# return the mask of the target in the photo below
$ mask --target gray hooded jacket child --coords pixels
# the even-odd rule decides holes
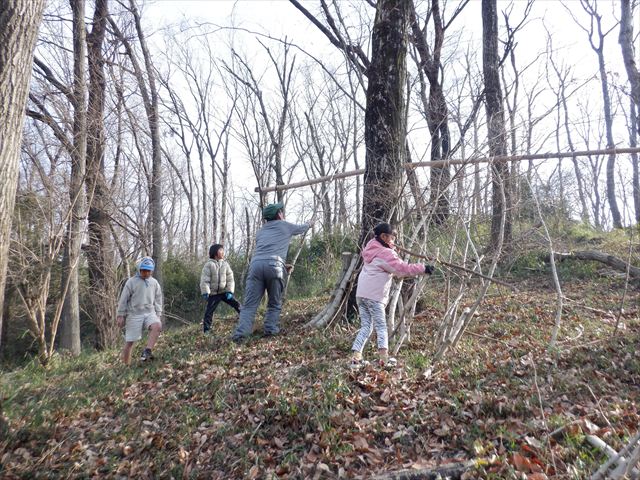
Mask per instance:
[[[136,275],[128,279],[124,286],[118,303],[117,312],[117,316],[131,316],[155,313],[159,318],[162,313],[162,293],[160,285],[155,278],[142,279],[139,272]]]

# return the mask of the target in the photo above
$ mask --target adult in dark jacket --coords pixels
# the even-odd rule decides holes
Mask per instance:
[[[255,251],[252,258],[248,273],[244,295],[243,307],[240,313],[239,320],[232,337],[233,341],[240,342],[252,333],[256,312],[266,290],[268,297],[267,309],[264,320],[264,333],[266,337],[278,334],[280,330],[279,323],[284,285],[285,263],[292,236],[303,234],[310,228],[310,224],[297,225],[284,221],[283,203],[276,203],[266,206],[263,210],[263,217],[266,222],[257,233]]]

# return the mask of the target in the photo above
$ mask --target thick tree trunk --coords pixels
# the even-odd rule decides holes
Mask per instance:
[[[73,17],[73,35],[74,75],[72,101],[74,111],[73,134],[73,147],[70,153],[71,159],[71,173],[69,194],[70,202],[70,212],[62,264],[63,268],[61,283],[62,293],[66,292],[61,320],[60,348],[79,356],[81,352],[79,290],[78,271],[81,249],[84,218],[86,213],[85,208],[84,179],[85,175],[87,140],[87,117],[85,67],[86,49],[86,34],[84,18],[85,8],[85,0],[70,0]]]
[[[368,239],[375,224],[381,221],[390,221],[394,213],[394,208],[399,199],[403,169],[406,129],[404,88],[406,79],[406,59],[410,6],[410,2],[403,0],[379,0],[372,35],[372,59],[368,71],[367,104],[365,118],[366,163],[364,176],[362,222],[360,241],[361,246]]]
[[[18,168],[25,108],[29,87],[34,48],[45,2],[41,0],[0,0],[0,120],[0,184],[0,333],[2,329],[4,297],[10,232],[19,173]]]
[[[105,62],[102,51],[106,28],[106,21],[108,14],[108,0],[97,0],[95,6],[92,31],[87,37],[89,72],[89,93],[87,126],[89,134],[87,141],[87,190],[90,201],[88,216],[89,243],[86,252],[89,270],[89,313],[97,331],[96,345],[100,349],[111,347],[117,340],[117,330],[115,322],[115,271],[113,263],[113,247],[110,236],[109,191],[105,178],[104,164],[105,144],[104,112],[106,83],[104,69]]]
[[[487,116],[487,122],[489,153],[491,157],[507,155],[507,139],[505,127],[503,104],[503,98],[499,74],[497,2],[493,0],[482,0],[483,42],[483,65],[485,89],[485,101]],[[495,249],[499,242],[503,212],[505,212],[504,237],[504,244],[509,245],[511,241],[511,181],[509,173],[509,165],[505,162],[501,162],[491,166],[492,176],[492,198],[491,249]]]

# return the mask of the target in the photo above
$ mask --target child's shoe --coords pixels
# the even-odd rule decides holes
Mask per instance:
[[[359,369],[367,366],[371,363],[365,360],[361,359],[352,358],[350,362],[350,369],[354,370],[358,370]]]
[[[394,368],[397,366],[397,362],[396,358],[392,357],[387,357],[389,358],[380,358],[378,362],[378,365],[383,368]]]
[[[141,357],[141,361],[145,362],[154,359],[154,356],[150,348],[145,348],[142,353]]]

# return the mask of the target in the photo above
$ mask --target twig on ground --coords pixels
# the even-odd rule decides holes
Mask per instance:
[[[261,427],[263,425],[264,421],[260,421],[260,422],[254,430],[251,435],[248,441],[250,443],[253,439]]]
[[[193,325],[193,322],[190,322],[176,315],[165,312],[164,311],[163,315],[168,318],[174,319],[179,321],[186,325]]]
[[[534,359],[532,354],[530,352],[529,357],[529,361],[532,366],[534,373],[534,385],[535,387],[544,426],[545,426],[547,444],[550,453],[554,471],[557,471],[557,467],[553,450],[551,447],[551,438],[547,421],[543,405],[542,398],[537,378],[537,370]]]
[[[588,389],[594,400],[595,400],[600,414],[610,428],[613,428],[612,425],[602,410],[600,401],[595,395],[593,391],[589,385],[583,382],[582,382],[584,386]]]

